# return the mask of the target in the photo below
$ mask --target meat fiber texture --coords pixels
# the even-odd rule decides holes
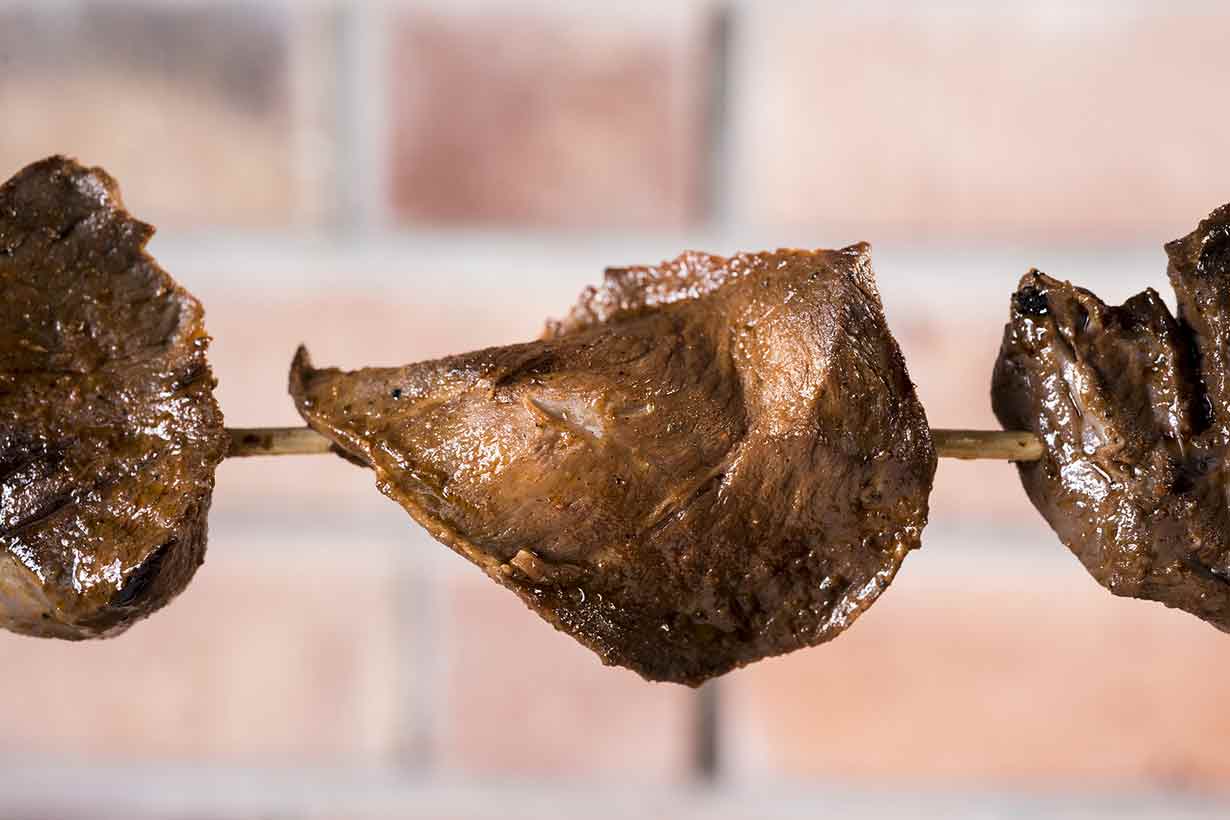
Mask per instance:
[[[866,244],[835,251],[781,251],[724,258],[691,252],[659,267],[614,269],[539,340],[401,367],[346,371],[315,369],[302,348],[291,370],[291,390],[302,416],[353,458],[374,468],[380,488],[432,534],[516,594],[542,617],[597,653],[605,663],[627,666],[647,678],[693,685],[749,662],[829,640],[847,628],[889,585],[907,552],[919,546],[936,462],[927,422],[883,313]]]
[[[214,383],[206,358],[207,338],[200,304],[172,280],[143,250],[154,230],[126,213],[113,178],[58,156],[26,168],[0,188],[0,627],[30,635],[75,639],[113,636],[167,603],[187,585],[203,559],[214,470],[228,447],[221,414],[212,394]]]
[[[993,407],[1004,427],[1035,431],[1045,445],[1042,461],[1018,464],[1023,485],[1037,509],[1095,579],[1114,594],[1157,601],[1195,615],[1224,630],[1230,630],[1230,521],[1227,492],[1227,453],[1230,442],[1230,205],[1213,212],[1191,235],[1167,245],[1170,281],[1178,299],[1177,319],[1154,291],[1146,290],[1117,307],[1109,307],[1090,292],[1031,270],[1012,298],[1010,316],[993,379]]]

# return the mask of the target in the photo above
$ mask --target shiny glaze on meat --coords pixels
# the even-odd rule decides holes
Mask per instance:
[[[835,251],[782,251],[723,258],[692,252],[659,267],[610,270],[602,287],[589,290],[566,320],[550,324],[542,340],[401,367],[346,372],[315,369],[302,349],[292,367],[291,391],[304,418],[355,459],[376,469],[378,485],[432,534],[517,594],[541,616],[598,653],[604,662],[630,667],[647,678],[693,685],[751,661],[827,641],[848,627],[888,586],[908,550],[919,546],[936,460],[924,413],[885,321],[866,245]]]
[[[1014,297],[993,382],[994,409],[1005,428],[1028,429],[1038,433],[1046,450],[1041,462],[1018,464],[1022,481],[1035,506],[1098,582],[1117,595],[1153,600],[1191,613],[1230,631],[1230,523],[1227,462],[1230,425],[1230,205],[1213,212],[1191,235],[1167,245],[1170,279],[1179,303],[1177,320],[1153,290],[1147,290],[1118,307],[1108,307],[1090,292],[1034,271],[1024,276]]]
[[[0,190],[0,627],[31,635],[75,639],[112,636],[166,603],[188,583],[203,558],[214,469],[227,448],[221,414],[213,398],[200,304],[171,280],[143,250],[154,230],[125,212],[116,184],[105,172],[54,157],[23,170]]]

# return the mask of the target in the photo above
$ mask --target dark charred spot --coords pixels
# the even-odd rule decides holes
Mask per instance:
[[[1043,316],[1048,314],[1049,308],[1047,297],[1041,290],[1034,286],[1026,286],[1018,291],[1013,297],[1016,310],[1023,315],[1030,316]]]
[[[1202,357],[1196,339],[1196,332],[1187,321],[1179,319],[1179,331],[1176,335],[1176,344],[1180,351],[1179,368],[1184,380],[1191,387],[1191,397],[1189,405],[1193,434],[1198,435],[1209,429],[1213,422],[1214,410],[1202,373]]]
[[[498,389],[514,383],[522,378],[532,382],[549,373],[556,365],[557,359],[555,351],[545,350],[518,363],[504,370],[494,382],[493,389]]]
[[[1207,581],[1224,584],[1230,581],[1223,572],[1208,566],[1201,562],[1196,556],[1184,555],[1180,557],[1180,562],[1189,570],[1199,577]]]
[[[1174,478],[1172,484],[1172,492],[1179,494],[1191,492],[1197,484],[1220,469],[1220,459],[1216,456],[1206,455],[1189,458],[1181,462],[1177,462],[1174,467]]]
[[[271,446],[271,436],[248,432],[244,434],[241,441],[246,445],[251,446],[260,446],[268,450]]]
[[[122,589],[118,591],[111,602],[113,606],[122,608],[134,605],[150,590],[160,574],[166,557],[174,541],[170,541],[162,545],[150,555],[148,559],[125,579]]]
[[[1205,276],[1216,276],[1230,271],[1230,226],[1223,226],[1215,231],[1211,232],[1202,249],[1196,268],[1197,275]]]
[[[1181,472],[1176,475],[1172,485],[1171,490],[1174,494],[1179,495],[1185,494],[1190,492],[1195,488],[1194,480],[1191,475],[1185,472]]]
[[[1200,472],[1194,465],[1188,464],[1180,464],[1177,468],[1171,486],[1171,492],[1177,495],[1182,495],[1190,492],[1196,487],[1196,481],[1200,476]]]
[[[1076,319],[1074,323],[1078,333],[1084,333],[1088,331],[1091,317],[1089,311],[1083,304],[1077,303],[1075,306]]]
[[[171,390],[177,393],[181,392],[202,380],[211,378],[206,362],[202,358],[192,362],[190,367],[179,373],[171,384]]]
[[[52,232],[53,238],[53,243],[57,244],[66,241],[75,232],[78,227],[86,221],[86,217],[79,217],[68,220],[64,225],[56,227]]]
[[[402,397],[403,393],[402,388],[395,388],[391,391],[391,395],[394,400],[398,400]]]
[[[6,482],[31,464],[33,457],[23,452],[13,452],[0,456],[0,483]]]

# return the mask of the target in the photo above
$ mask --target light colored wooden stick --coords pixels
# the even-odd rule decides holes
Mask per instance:
[[[326,454],[330,452],[332,444],[328,439],[307,427],[297,428],[227,428],[230,439],[230,446],[227,457],[237,457]]]
[[[1034,461],[1042,458],[1043,446],[1034,434],[1024,431],[985,431],[942,429],[932,429],[932,439],[939,456],[966,460],[979,459],[992,459],[1016,461]]]
[[[932,437],[939,456],[960,459],[991,459],[1017,461],[1033,461],[1042,457],[1042,445],[1032,433],[1021,431],[988,431],[932,429]],[[237,457],[326,454],[331,451],[331,442],[323,436],[308,428],[229,428],[231,442],[228,457]]]

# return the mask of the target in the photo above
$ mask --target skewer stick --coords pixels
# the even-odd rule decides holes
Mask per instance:
[[[1021,431],[988,431],[933,429],[932,436],[938,455],[942,457],[961,459],[992,459],[1016,461],[1033,461],[1042,457],[1042,445],[1032,433]],[[228,428],[231,441],[228,457],[239,457],[324,454],[331,452],[331,441],[307,427],[297,428]]]
[[[1043,452],[1042,444],[1033,433],[1022,431],[989,431],[932,429],[932,439],[939,456],[966,460],[979,459],[995,459],[1015,461],[1035,461],[1041,459]]]
[[[332,444],[328,439],[307,427],[296,428],[227,428],[230,439],[230,446],[227,457],[299,455],[325,454],[330,452]]]

